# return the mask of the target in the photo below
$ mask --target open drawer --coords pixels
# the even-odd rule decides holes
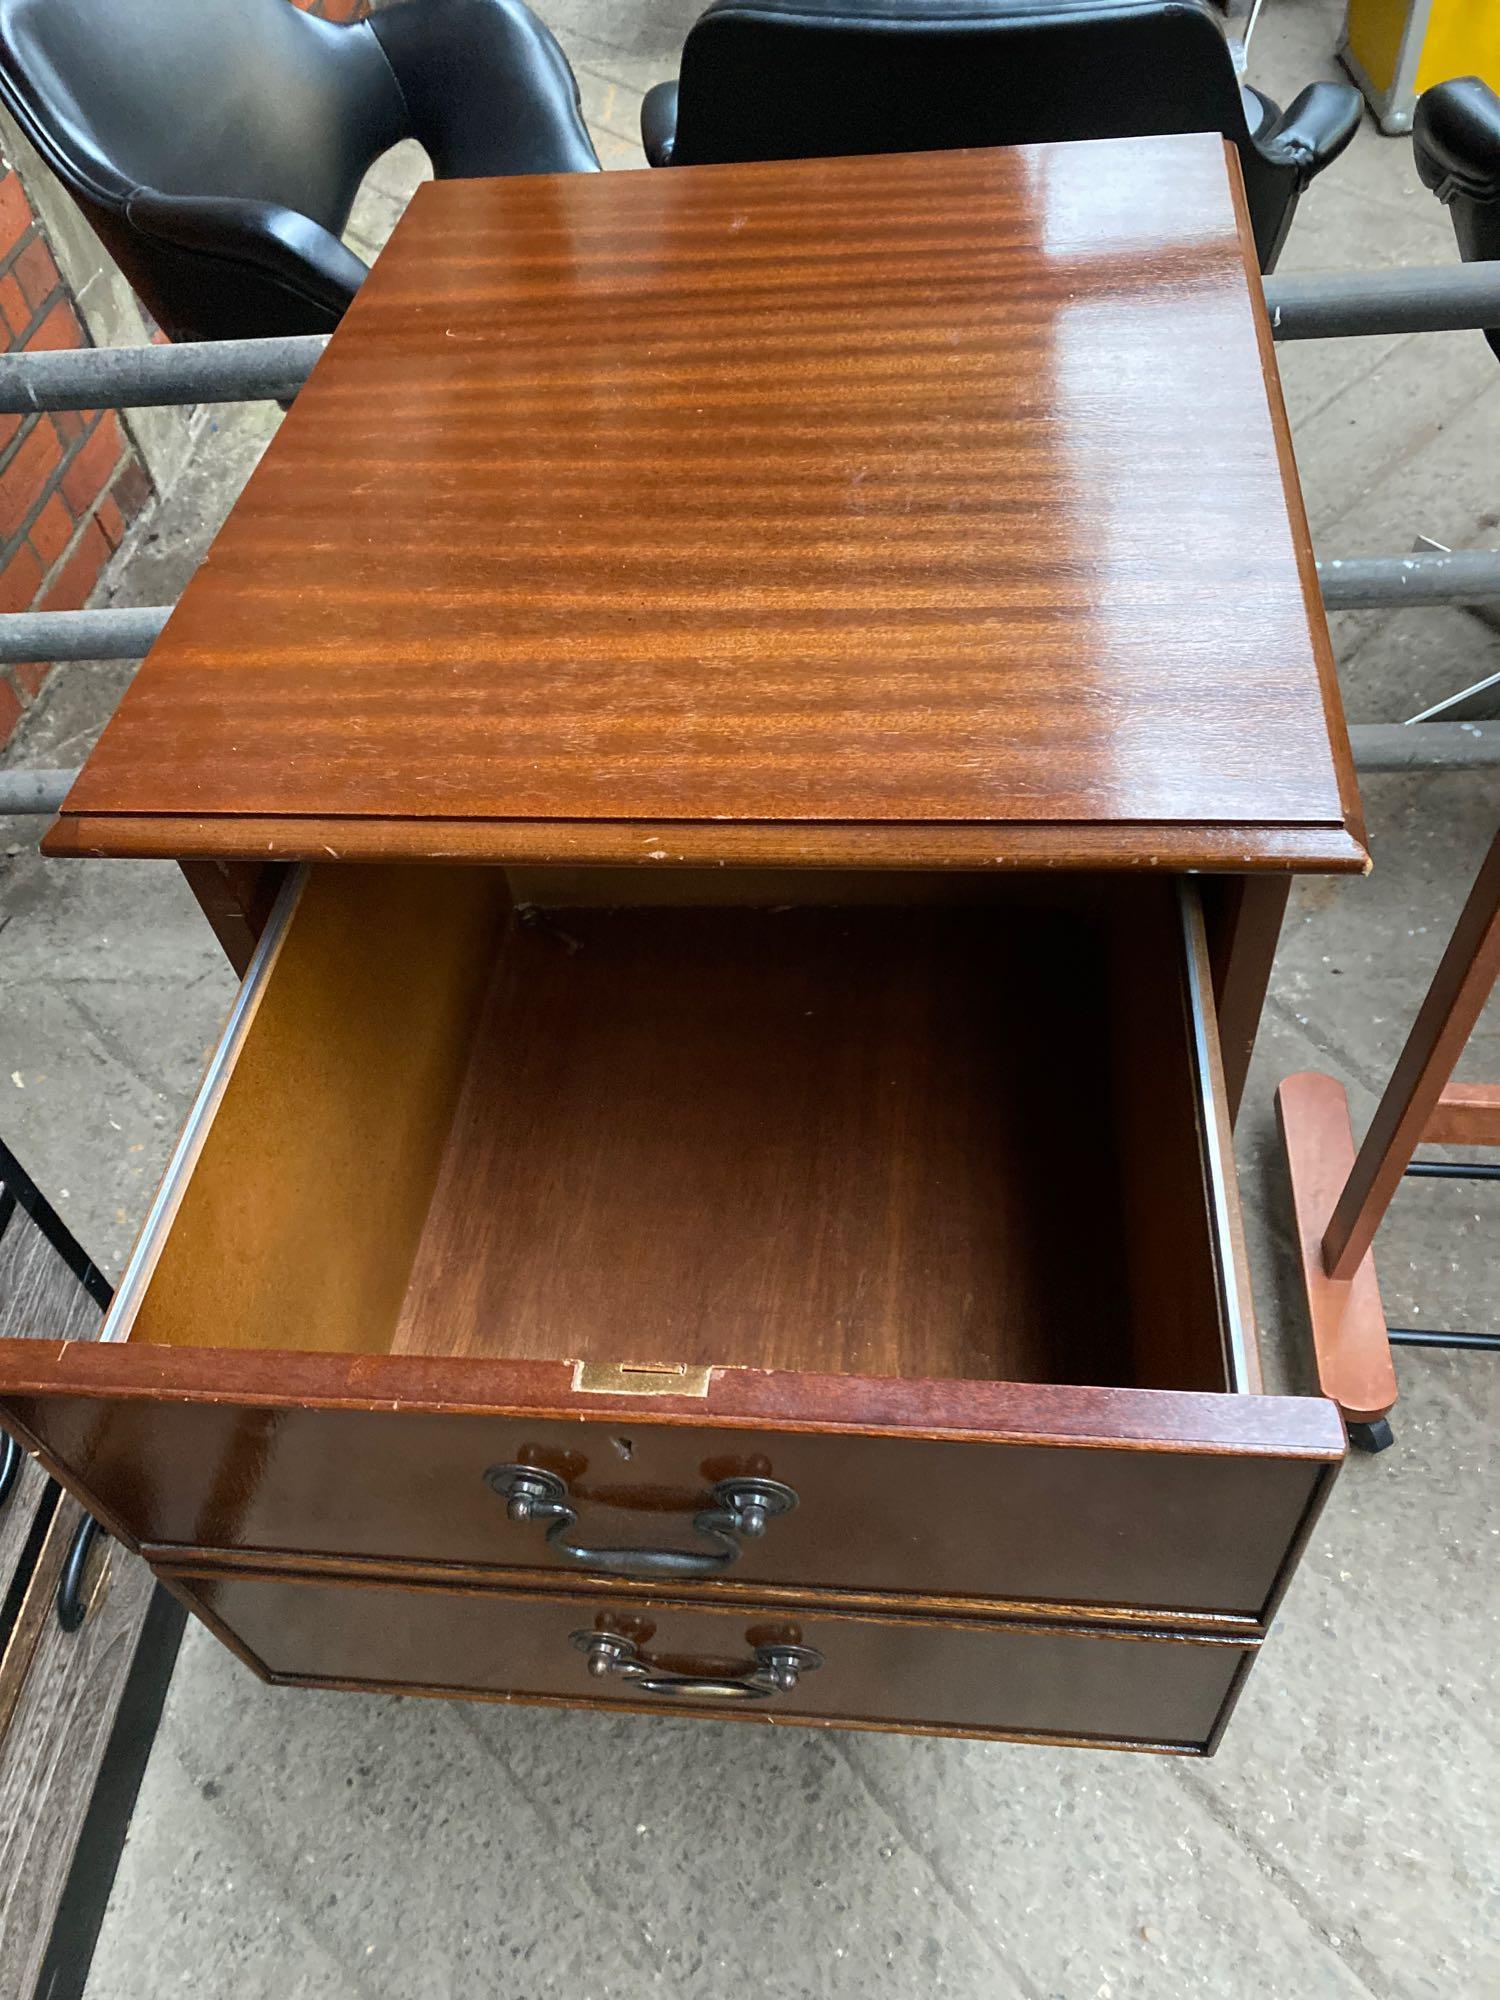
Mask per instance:
[[[982,887],[924,878],[746,880],[732,904],[723,878],[508,876],[496,868],[332,866],[299,873],[280,899],[118,1294],[102,1344],[0,1341],[0,1410],[113,1530],[159,1557],[392,1563],[507,1574],[665,1579],[772,1602],[777,1589],[1080,1607],[1092,1616],[1265,1620],[1344,1447],[1331,1404],[1261,1396],[1197,899],[1191,883],[1120,876],[1017,878]]]

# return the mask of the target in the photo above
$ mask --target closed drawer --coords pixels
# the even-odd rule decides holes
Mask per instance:
[[[566,907],[515,906],[500,870],[328,868],[290,885],[259,952],[97,1350],[52,1342],[0,1343],[0,1405],[114,1529],[166,1555],[208,1550],[624,1576],[722,1592],[813,1589],[1263,1620],[1343,1448],[1331,1405],[1261,1396],[1194,892],[1167,880],[1016,881],[956,905],[952,884],[854,885],[842,906],[596,907],[576,882]]]
[[[1220,1638],[1102,1631],[1051,1625],[718,1608],[671,1600],[600,1601],[585,1594],[532,1597],[512,1592],[401,1587],[390,1580],[353,1583],[276,1576],[178,1574],[169,1579],[192,1607],[207,1615],[268,1678],[306,1683],[713,1714],[753,1720],[867,1725],[1202,1752],[1212,1748],[1254,1648]]]

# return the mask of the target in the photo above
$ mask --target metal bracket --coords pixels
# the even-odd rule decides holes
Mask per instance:
[[[707,1397],[713,1368],[708,1365],[585,1362],[574,1363],[573,1392],[616,1395]]]

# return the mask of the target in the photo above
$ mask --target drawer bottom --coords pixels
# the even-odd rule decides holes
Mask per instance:
[[[1203,1754],[1214,1748],[1255,1648],[1241,1639],[1046,1623],[907,1618],[783,1608],[759,1612],[643,1597],[623,1600],[360,1580],[176,1571],[162,1578],[264,1677],[278,1682],[733,1717],[739,1719],[1058,1741]]]

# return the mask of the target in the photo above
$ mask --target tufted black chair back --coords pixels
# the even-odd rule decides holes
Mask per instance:
[[[1342,84],[1311,85],[1287,114],[1239,83],[1222,29],[1207,0],[715,0],[688,33],[677,86],[657,87],[642,114],[648,157],[661,164],[903,151],[1201,131],[1219,131],[1238,148],[1262,267],[1271,268],[1305,184],[1352,138],[1360,116],[1358,94]]]
[[[367,21],[338,27],[302,12],[285,0],[0,0],[0,99],[74,198],[154,316],[174,338],[219,338],[322,331],[337,323],[366,270],[339,240],[362,177],[377,156],[404,137],[425,145],[439,176],[594,170],[598,163],[579,109],[576,82],[553,36],[520,0],[404,0]]]

